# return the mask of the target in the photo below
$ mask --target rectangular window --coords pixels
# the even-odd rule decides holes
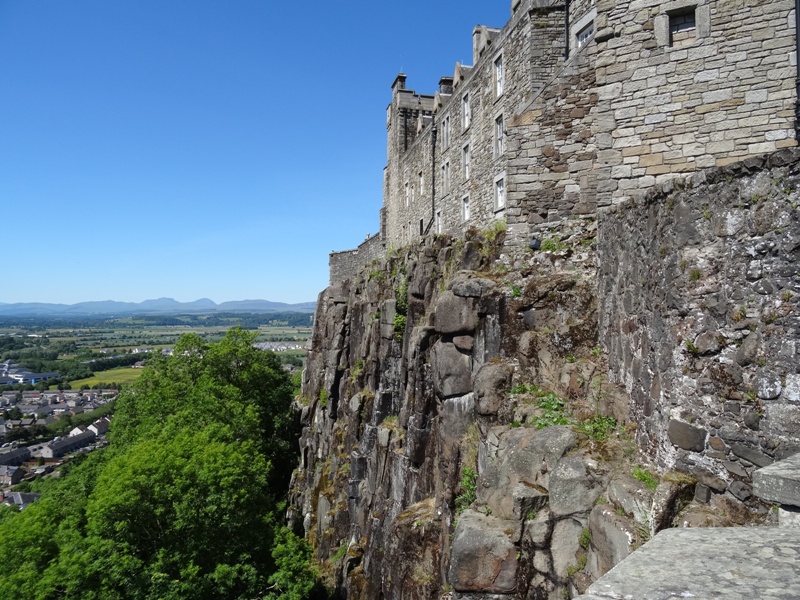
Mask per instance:
[[[409,184],[407,181],[404,185],[404,191],[405,203],[406,207],[408,207],[410,202],[410,191]]]
[[[442,191],[443,195],[449,194],[450,188],[450,162],[446,161],[442,166],[441,170],[442,174]]]
[[[470,166],[471,159],[470,150],[470,146],[466,145],[463,149],[463,160],[464,178],[469,180],[470,174],[470,170],[471,164]]]
[[[471,123],[471,113],[470,98],[469,94],[465,94],[462,99],[462,129],[468,129]]]
[[[495,157],[501,156],[505,151],[505,134],[504,119],[502,114],[495,119]]]
[[[441,211],[437,209],[435,216],[435,233],[439,234],[442,233],[442,226]]]
[[[419,234],[421,237],[424,233],[424,219],[421,218],[419,221]]]
[[[424,175],[423,171],[420,171],[418,175],[419,187],[421,197],[424,193]]]
[[[468,221],[470,218],[470,201],[469,196],[464,196],[462,199],[462,215],[463,221]]]
[[[594,34],[594,22],[590,22],[589,24],[577,33],[577,47],[580,48],[584,46],[591,38]]]
[[[504,179],[502,176],[496,179],[494,183],[495,206],[497,210],[503,209],[505,207],[506,199],[506,193]]]
[[[696,22],[695,9],[688,11],[682,12],[669,15],[669,34],[670,46],[677,47],[688,45],[693,43],[696,38]]]
[[[442,128],[442,150],[444,151],[449,148],[450,138],[450,117],[448,116],[443,119]]]
[[[500,97],[503,93],[504,89],[505,77],[503,58],[502,55],[494,60],[494,72],[495,94],[496,97]]]

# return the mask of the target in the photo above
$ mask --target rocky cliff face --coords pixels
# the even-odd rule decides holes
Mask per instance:
[[[369,264],[358,276],[320,294],[312,345],[304,374],[302,462],[293,479],[292,518],[302,522],[319,561],[341,595],[350,598],[560,598],[579,592],[660,528],[672,525],[721,525],[743,522],[765,512],[746,492],[753,466],[770,460],[797,444],[796,401],[795,253],[800,246],[794,154],[697,176],[621,210],[538,229],[540,251],[504,249],[501,229],[468,233],[463,240],[435,236]]]

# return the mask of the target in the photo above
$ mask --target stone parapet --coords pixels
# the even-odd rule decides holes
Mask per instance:
[[[355,249],[333,252],[329,256],[329,269],[330,285],[332,286],[342,282],[347,279],[353,277],[358,270],[371,261],[382,256],[385,251],[382,235],[376,234],[369,237]]]
[[[728,600],[794,600],[800,597],[800,528],[765,527],[757,528],[666,529],[590,586],[584,595],[578,596],[575,600],[661,600],[683,598],[724,598]]]

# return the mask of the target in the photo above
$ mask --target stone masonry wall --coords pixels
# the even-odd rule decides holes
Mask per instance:
[[[520,159],[519,142],[514,140],[511,127],[516,115],[549,85],[564,63],[564,1],[530,0],[518,4],[508,24],[501,31],[480,27],[474,31],[475,66],[457,65],[451,88],[441,89],[434,98],[432,122],[423,112],[416,113],[418,131],[409,147],[405,149],[406,137],[398,135],[405,122],[397,108],[407,105],[408,90],[402,91],[402,102],[395,91],[390,113],[387,181],[384,203],[387,208],[387,240],[398,247],[419,238],[421,220],[424,231],[435,231],[435,226],[427,227],[440,211],[442,232],[461,233],[470,227],[483,227],[495,219],[520,220],[520,209],[510,203],[516,184],[509,170],[511,163]],[[503,94],[496,95],[495,62],[502,56],[505,79]],[[591,11],[591,2],[586,0],[572,4],[571,12],[575,21]],[[501,116],[505,127],[505,149],[498,151],[496,123]],[[507,201],[505,206],[498,206],[495,190],[497,179],[503,179]],[[467,126],[464,116],[464,97],[469,96],[470,118]],[[437,129],[435,157],[432,157],[432,126],[434,122]],[[435,207],[431,201],[431,177],[435,177]],[[465,168],[465,150],[469,147],[469,175]],[[469,198],[469,217],[465,218],[464,199]],[[417,96],[422,107],[429,97]]]
[[[357,247],[357,249],[337,252],[332,252],[329,256],[330,285],[334,285],[350,277],[364,265],[375,259],[380,258],[385,255],[385,246],[380,234],[375,234],[370,237]]]
[[[510,184],[506,217],[508,222],[509,242],[513,244],[527,243],[532,225],[560,219],[575,214],[592,214],[596,207],[596,179],[593,167],[598,155],[592,127],[592,109],[597,105],[597,95],[585,91],[594,87],[594,74],[595,46],[590,46],[572,54],[572,58],[557,75],[509,125],[509,146],[512,157],[509,161],[508,172]]]
[[[612,379],[626,386],[630,394],[632,418],[638,423],[638,443],[664,467],[690,471],[713,492],[729,491],[742,500],[749,499],[752,470],[799,451],[800,411],[800,319],[800,278],[797,265],[800,258],[800,151],[785,150],[767,157],[759,157],[664,184],[639,201],[629,201],[600,215],[598,235],[600,315],[600,337],[608,353]]]
[[[597,34],[594,39],[599,53],[596,66],[598,103],[595,121],[601,182],[598,188],[600,205],[638,195],[666,179],[699,169],[720,166],[796,144],[794,138],[794,3],[790,0],[675,0],[598,0]],[[695,39],[686,45],[670,45],[670,18],[692,11],[696,19]]]

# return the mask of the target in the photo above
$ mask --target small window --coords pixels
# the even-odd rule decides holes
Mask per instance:
[[[505,132],[504,119],[502,114],[495,119],[495,157],[501,156],[505,151]]]
[[[695,9],[669,15],[669,44],[674,47],[678,47],[692,44],[696,38],[696,22]]]
[[[410,189],[409,184],[407,181],[404,185],[404,191],[405,203],[406,207],[408,207],[410,203]]]
[[[502,55],[494,60],[494,72],[495,94],[496,97],[500,97],[503,93],[504,89],[505,75],[503,57]]]
[[[462,99],[462,129],[468,129],[471,123],[471,111],[470,98],[469,94],[465,94]]]
[[[594,22],[590,22],[589,24],[577,33],[577,47],[580,48],[587,44],[591,38],[594,34]]]
[[[449,148],[450,140],[450,117],[446,116],[443,120],[442,129],[442,149],[443,151]]]
[[[442,166],[442,191],[443,195],[449,194],[450,188],[450,162],[446,161]]]
[[[466,145],[463,149],[463,160],[464,178],[468,180],[470,176],[471,158],[470,146]]]
[[[422,196],[424,192],[424,175],[423,171],[420,171],[418,175],[419,186],[420,195]]]
[[[470,201],[469,196],[464,196],[462,199],[462,215],[463,221],[468,221],[471,215],[470,212]]]
[[[439,234],[442,233],[442,224],[441,211],[437,209],[435,216],[435,233]]]
[[[424,233],[424,219],[421,218],[419,221],[419,234],[421,237]]]
[[[495,194],[495,205],[497,210],[504,209],[506,202],[506,193],[504,179],[502,176],[495,180],[494,190]]]

